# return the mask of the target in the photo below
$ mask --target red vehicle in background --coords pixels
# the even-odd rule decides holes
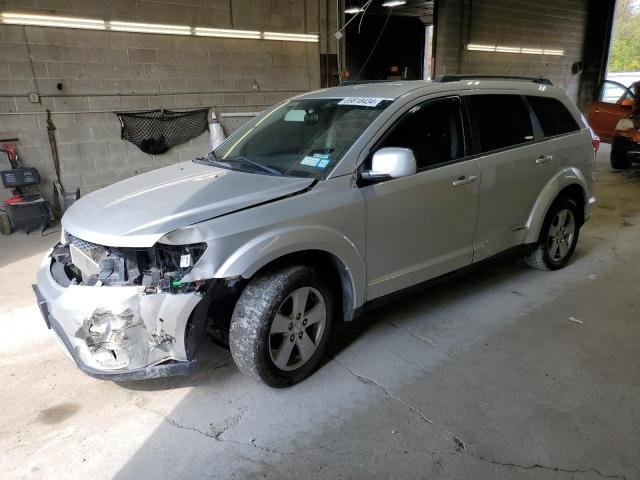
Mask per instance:
[[[607,80],[601,84],[595,100],[591,103],[588,113],[588,121],[595,133],[604,141],[610,142],[612,146],[610,159],[612,167],[618,169],[627,169],[631,167],[633,162],[640,162],[640,100],[637,95],[640,88],[636,83],[636,91],[617,82]]]

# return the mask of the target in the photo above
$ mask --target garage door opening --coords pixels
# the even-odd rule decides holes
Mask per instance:
[[[616,83],[625,87],[629,87],[635,82],[640,81],[640,0],[617,0],[615,9],[610,49],[607,68],[607,79],[610,83],[606,93],[610,97],[616,96],[618,87],[614,87]]]
[[[345,80],[410,80],[430,78],[432,70],[431,63],[434,1],[419,0],[390,7],[384,5],[398,2],[373,2],[367,7],[365,2],[347,2],[346,17],[348,24],[345,30]],[[358,17],[349,22],[355,14]]]

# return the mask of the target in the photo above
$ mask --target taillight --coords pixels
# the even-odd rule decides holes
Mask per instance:
[[[595,152],[597,153],[599,149],[600,145],[601,142],[599,137],[597,135],[593,135],[592,139],[592,143],[594,151]]]

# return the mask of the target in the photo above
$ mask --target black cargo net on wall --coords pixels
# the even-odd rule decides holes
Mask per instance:
[[[140,112],[115,112],[121,122],[121,138],[130,142],[139,147],[141,151],[153,155],[165,153],[171,148],[184,143],[200,135],[208,129],[208,109],[201,109],[186,111],[156,110]]]

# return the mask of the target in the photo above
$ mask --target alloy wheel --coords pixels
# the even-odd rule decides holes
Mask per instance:
[[[550,225],[547,240],[547,247],[550,258],[555,262],[560,262],[566,257],[570,250],[574,241],[575,235],[575,219],[573,213],[570,209],[561,209],[555,215]]]
[[[327,320],[327,311],[325,301],[321,293],[313,287],[302,287],[295,290],[282,302],[272,322],[269,334],[269,348],[271,359],[277,368],[286,371],[291,371],[299,368],[303,365],[313,356],[321,342],[323,337]]]

